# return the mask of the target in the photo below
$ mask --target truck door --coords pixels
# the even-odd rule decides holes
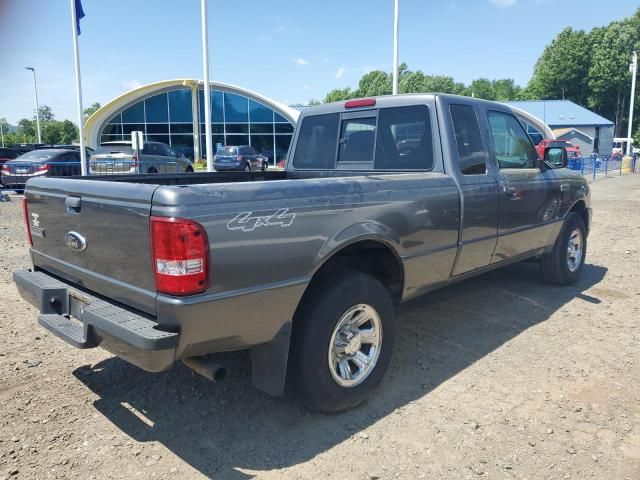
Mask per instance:
[[[487,116],[491,140],[491,152],[498,171],[500,213],[497,244],[492,263],[508,259],[549,245],[560,204],[560,185],[553,170],[541,170],[535,148],[518,119],[509,112],[488,109]]]
[[[453,156],[457,153],[458,161],[452,164],[458,171],[454,174],[458,178],[461,192],[462,226],[460,233],[458,254],[452,274],[458,275],[490,264],[496,246],[498,229],[499,194],[497,178],[491,168],[486,139],[483,140],[474,103],[457,100],[447,106],[451,130],[455,139],[455,146],[452,150]]]

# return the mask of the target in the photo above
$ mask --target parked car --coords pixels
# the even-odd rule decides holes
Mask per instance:
[[[171,173],[194,172],[192,162],[187,158],[178,154],[165,143],[151,141],[145,142],[142,151],[132,149],[132,141],[114,141],[102,143],[92,154],[89,164],[89,174],[96,175],[130,174],[149,173]]]
[[[393,304],[521,260],[538,260],[545,281],[564,286],[578,281],[584,264],[591,216],[589,187],[582,175],[565,168],[567,158],[564,147],[548,147],[541,159],[514,112],[504,104],[451,95],[403,95],[336,102],[302,110],[285,170],[245,176],[217,174],[170,178],[142,175],[111,182],[104,178],[34,179],[28,183],[24,205],[33,269],[14,272],[14,280],[23,298],[38,308],[40,324],[78,349],[100,346],[147,371],[163,371],[179,360],[207,378],[220,381],[225,371],[208,354],[250,348],[254,385],[271,394],[281,394],[287,381],[306,405],[328,413],[350,409],[367,398],[382,379],[391,359],[396,330]],[[420,140],[409,145],[401,140],[417,136]]]
[[[44,176],[53,177],[80,175],[81,171],[80,156],[78,150],[48,149],[32,150],[14,159],[4,163],[1,170],[0,180],[5,187],[14,190],[19,193],[23,192],[27,181],[32,178]]]
[[[65,149],[76,150],[80,151],[80,145],[74,144],[66,144],[64,145],[52,145],[48,148],[59,149]],[[86,158],[90,158],[94,151],[94,149],[90,147],[85,146]]]
[[[5,163],[7,161],[12,160],[18,157],[20,154],[19,152],[11,148],[0,148],[0,165]]]
[[[214,157],[214,168],[218,171],[266,171],[268,168],[268,157],[258,153],[253,147],[244,145],[245,146],[226,146],[218,148]]]

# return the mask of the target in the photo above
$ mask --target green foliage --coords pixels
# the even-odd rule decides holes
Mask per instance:
[[[523,98],[537,98],[550,99],[565,98],[588,107],[616,124],[616,136],[626,135],[626,127],[628,120],[628,106],[631,77],[628,68],[633,50],[640,50],[640,8],[633,16],[587,32],[566,28],[546,47],[535,67],[533,77],[522,94]],[[637,109],[633,119],[640,120]]]
[[[40,115],[40,119],[42,142],[46,144],[70,144],[79,139],[79,134],[77,126],[69,120],[57,121],[50,107],[44,105],[39,109]],[[34,119],[28,119],[24,118],[18,121],[18,128],[16,132],[9,133],[5,133],[4,138],[5,145],[9,145],[23,143],[37,143],[37,126],[34,114]],[[3,128],[5,128],[6,120],[0,119],[3,124]]]
[[[349,87],[342,89],[335,89],[330,91],[326,96],[323,103],[330,103],[339,101],[343,101],[357,96],[357,92],[353,91]]]
[[[89,117],[99,109],[101,108],[101,104],[99,102],[95,102],[88,107],[84,109],[84,112],[83,112],[85,119]]]
[[[310,99],[308,103],[309,106],[316,106],[321,104],[321,102],[319,100],[315,99]]]

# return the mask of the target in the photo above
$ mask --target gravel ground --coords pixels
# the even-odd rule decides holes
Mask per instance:
[[[19,202],[0,203],[0,448],[0,478],[244,478],[449,479],[639,479],[640,475],[640,313],[639,252],[640,226],[640,174],[592,183],[595,216],[584,273],[576,287],[560,288],[543,285],[536,264],[520,264],[441,290],[398,308],[399,328],[395,355],[384,382],[373,399],[352,412],[331,416],[310,414],[288,399],[273,399],[251,387],[247,357],[244,353],[228,355],[223,359],[233,372],[223,384],[211,384],[180,365],[162,374],[148,374],[98,349],[80,351],[72,348],[37,326],[34,310],[21,301],[11,281],[11,271],[29,266]]]

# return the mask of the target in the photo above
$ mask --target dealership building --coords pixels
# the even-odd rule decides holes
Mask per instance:
[[[204,158],[205,146],[205,126],[203,82],[192,79],[179,79],[154,83],[134,89],[110,101],[88,118],[85,124],[85,137],[88,146],[95,148],[103,142],[129,140],[132,131],[143,131],[145,140],[163,142],[179,152],[193,159]],[[285,158],[299,114],[297,110],[253,92],[236,86],[211,81],[211,125],[214,145],[251,145],[259,152],[268,155],[271,165]]]

